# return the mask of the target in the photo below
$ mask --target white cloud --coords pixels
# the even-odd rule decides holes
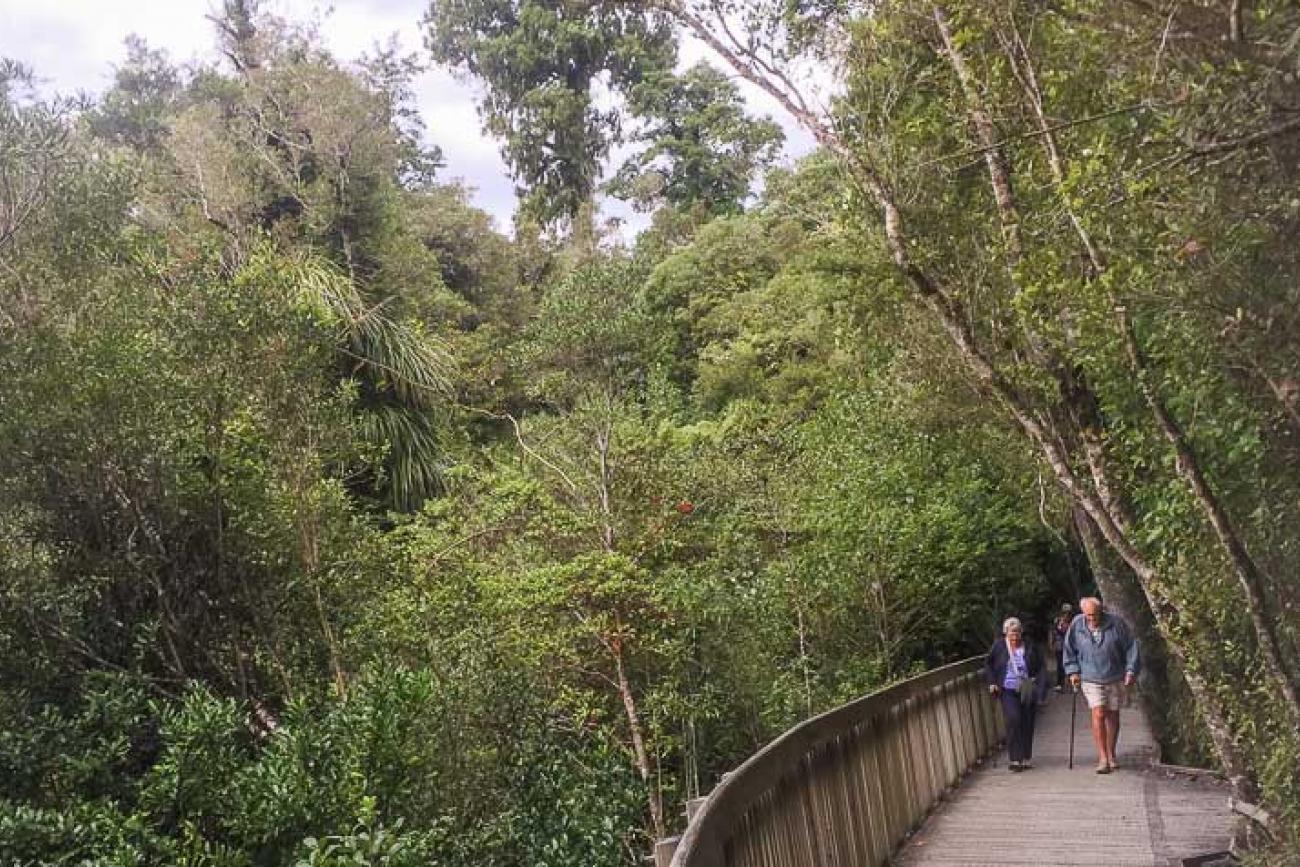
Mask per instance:
[[[113,65],[124,57],[123,40],[134,32],[156,47],[166,48],[176,60],[183,61],[207,52],[212,44],[211,27],[204,17],[208,6],[201,0],[180,0],[164,3],[134,3],[123,0],[52,0],[46,3],[34,3],[27,0],[0,0],[0,54],[28,63],[54,90],[100,92],[111,83]]]

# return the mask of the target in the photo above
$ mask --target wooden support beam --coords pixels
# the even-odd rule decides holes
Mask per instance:
[[[671,862],[681,838],[678,836],[674,836],[657,841],[655,846],[654,855],[655,867],[670,867]]]

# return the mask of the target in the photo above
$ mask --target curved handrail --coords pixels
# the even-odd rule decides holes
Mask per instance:
[[[763,748],[722,781],[688,825],[672,859],[671,867],[743,867],[763,865],[881,864],[951,785],[999,743],[1002,723],[986,693],[980,671],[984,657],[975,657],[932,670],[804,721]]]

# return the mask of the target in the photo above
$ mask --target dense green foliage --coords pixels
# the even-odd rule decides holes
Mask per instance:
[[[1254,3],[1240,22],[1210,3],[1160,15],[1137,3],[887,3],[653,3],[437,2],[424,22],[433,56],[482,81],[484,125],[498,137],[521,190],[521,231],[507,238],[439,170],[410,102],[415,60],[385,53],[348,67],[325,51],[312,31],[228,0],[216,18],[223,64],[183,70],[134,40],[112,90],[83,104],[41,96],[20,66],[0,65],[0,857],[15,864],[632,866],[690,798],[794,721],[922,669],[982,651],[1009,613],[1033,622],[1095,581],[1149,629],[1151,657],[1165,656],[1166,740],[1184,763],[1219,762],[1287,824],[1299,822],[1300,750],[1284,685],[1296,670],[1300,388],[1297,13],[1282,3]],[[735,84],[709,65],[672,72],[677,43],[724,6],[738,41],[716,61],[759,82],[805,53],[842,64],[845,88],[816,153],[751,187],[781,139],[776,126],[746,115]],[[655,212],[635,244],[600,243],[588,224],[605,157],[619,140],[638,147],[607,188]],[[897,193],[900,220],[881,226],[881,206]]]
[[[544,223],[575,220],[591,203],[603,161],[618,138],[621,126],[619,112],[599,105],[601,87],[623,90],[636,86],[647,74],[671,67],[675,50],[666,21],[660,15],[647,16],[634,4],[607,0],[579,3],[556,3],[543,0],[457,0],[430,5],[426,43],[436,59],[489,83],[480,109],[487,129],[502,141],[503,154],[520,181],[526,213]]]
[[[630,111],[647,122],[632,140],[649,145],[621,167],[609,187],[616,195],[629,199],[641,210],[665,203],[683,209],[701,208],[714,214],[737,212],[750,193],[755,173],[775,160],[784,135],[775,121],[748,118],[738,88],[721,71],[701,62],[680,75],[661,72],[647,76],[630,91]]]

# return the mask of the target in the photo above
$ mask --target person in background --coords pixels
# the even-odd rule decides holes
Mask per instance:
[[[1066,603],[1061,606],[1059,614],[1055,619],[1049,637],[1049,641],[1055,657],[1056,668],[1054,690],[1059,693],[1063,691],[1066,678],[1063,660],[1064,641],[1073,617],[1073,608],[1071,604]]]
[[[1081,688],[1091,711],[1092,732],[1098,755],[1097,774],[1107,774],[1117,768],[1116,749],[1120,725],[1120,709],[1123,703],[1126,689],[1134,684],[1140,671],[1138,643],[1126,621],[1104,610],[1101,600],[1094,597],[1080,599],[1081,614],[1073,620],[1065,638],[1063,656],[1064,666],[1072,688]]]
[[[1011,617],[1004,620],[1002,637],[994,642],[987,657],[985,670],[989,691],[1000,702],[1005,721],[1010,771],[1017,772],[1032,768],[1032,748],[1037,707],[1045,695],[1044,656],[1040,646],[1025,639],[1022,622],[1017,618]]]

